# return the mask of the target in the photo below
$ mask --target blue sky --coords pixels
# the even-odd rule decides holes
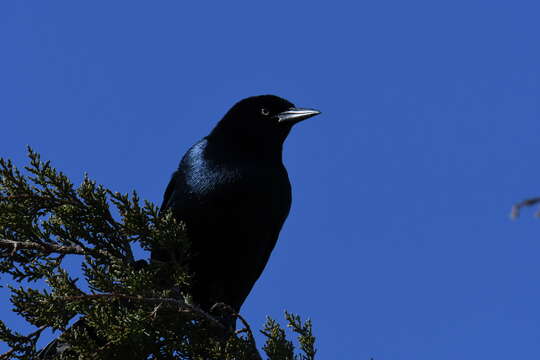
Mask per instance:
[[[244,316],[257,328],[268,314],[281,319],[284,308],[313,319],[320,359],[491,359],[540,359],[540,223],[529,210],[516,222],[507,217],[512,203],[540,194],[539,140],[540,128],[540,88],[539,3],[534,1],[470,1],[264,2],[215,2],[143,1],[41,2],[20,0],[0,3],[0,115],[2,139],[0,155],[23,165],[27,143],[78,182],[84,173],[111,189],[126,192],[136,189],[143,198],[159,204],[169,177],[187,148],[206,134],[233,103],[247,96],[273,92],[303,107],[319,108],[323,114],[298,125],[288,138],[283,155],[293,186],[293,207],[268,266],[242,309]],[[30,330],[10,315],[6,297],[1,294],[2,318],[26,331]]]

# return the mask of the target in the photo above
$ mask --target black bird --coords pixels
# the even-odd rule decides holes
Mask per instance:
[[[183,157],[165,192],[161,210],[171,209],[175,217],[185,222],[191,243],[191,256],[187,265],[193,276],[191,294],[195,302],[205,310],[209,311],[215,303],[225,303],[238,312],[264,268],[275,245],[291,204],[291,187],[286,169],[282,161],[282,145],[294,124],[321,113],[316,110],[296,108],[291,102],[273,95],[264,95],[246,98],[235,104],[208,135],[191,147]],[[163,249],[153,249],[151,259],[163,262],[171,261],[171,254]],[[228,318],[226,326],[234,328],[235,321]]]
[[[281,228],[289,212],[291,201],[291,188],[287,173],[282,161],[282,146],[293,125],[320,113],[316,110],[294,108],[293,104],[272,94],[247,98],[234,105],[208,135],[189,149],[182,159],[179,168],[173,175],[164,195],[162,210],[171,209],[176,217],[185,222],[192,245],[190,258],[187,265],[193,275],[192,295],[195,302],[208,312],[215,303],[225,303],[238,313],[243,303],[262,272],[276,243]],[[58,337],[40,351],[36,359],[53,359],[70,350],[70,346]],[[165,262],[172,261],[172,257],[168,250],[154,249],[151,255],[152,261]],[[85,329],[95,342],[104,343],[82,317],[72,327]],[[221,316],[225,326],[233,328],[235,324],[233,317]],[[142,260],[133,265],[137,268],[143,267],[146,262]]]

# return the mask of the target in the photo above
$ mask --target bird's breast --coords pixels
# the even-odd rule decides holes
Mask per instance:
[[[240,220],[244,223],[249,221],[264,227],[268,224],[272,223],[280,226],[287,216],[291,205],[291,188],[287,172],[280,159],[275,160],[259,159],[249,154],[239,154],[229,151],[225,148],[212,147],[206,139],[192,147],[182,160],[178,175],[181,192],[177,194],[176,208],[185,218],[189,218],[203,226],[209,225],[214,222],[219,223],[227,222],[236,223]]]
[[[196,170],[187,174],[186,183],[193,206],[206,208],[212,210],[210,215],[222,217],[236,217],[239,213],[243,217],[258,219],[268,216],[277,216],[282,219],[287,216],[291,201],[291,189],[287,173],[283,166],[272,167],[254,166],[240,166],[236,164],[211,164],[207,163],[203,166],[198,166]]]

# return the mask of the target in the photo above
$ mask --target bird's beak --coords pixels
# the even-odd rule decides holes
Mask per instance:
[[[320,114],[320,111],[311,109],[296,108],[292,108],[288,110],[283,112],[282,112],[277,115],[278,119],[278,122],[283,123],[291,123],[293,124],[303,120],[307,119],[316,115]]]

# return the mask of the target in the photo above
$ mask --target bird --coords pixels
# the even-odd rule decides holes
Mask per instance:
[[[292,198],[291,185],[282,158],[283,144],[294,125],[301,121],[320,114],[318,110],[298,108],[288,101],[274,95],[261,95],[247,98],[238,102],[226,113],[209,134],[190,148],[182,158],[178,168],[173,174],[164,194],[160,212],[171,211],[177,220],[184,222],[191,245],[191,257],[182,260],[192,274],[191,296],[196,304],[210,313],[216,304],[225,304],[238,313],[268,261],[290,209]],[[54,340],[38,352],[36,359],[52,359],[69,352],[71,346],[60,337]],[[157,247],[151,250],[151,261],[157,264],[175,261],[179,256],[167,249]],[[71,328],[86,331],[96,343],[103,345],[104,341],[82,317]],[[221,314],[219,319],[228,330],[234,330],[236,318],[228,314]],[[132,265],[136,270],[146,267],[146,260],[139,260]]]
[[[246,98],[238,102],[226,113],[209,134],[193,145],[182,158],[165,191],[160,212],[171,211],[175,218],[184,223],[191,246],[186,266],[192,275],[191,295],[194,302],[207,312],[216,304],[226,304],[237,314],[263,271],[277,242],[281,230],[290,210],[292,198],[291,184],[282,159],[283,145],[293,126],[304,120],[320,114],[318,110],[295,107],[293,103],[274,95],[260,95]],[[156,262],[172,262],[175,252],[162,248],[156,248],[151,251],[151,261]],[[236,320],[230,316],[222,318],[226,327],[234,329]]]

